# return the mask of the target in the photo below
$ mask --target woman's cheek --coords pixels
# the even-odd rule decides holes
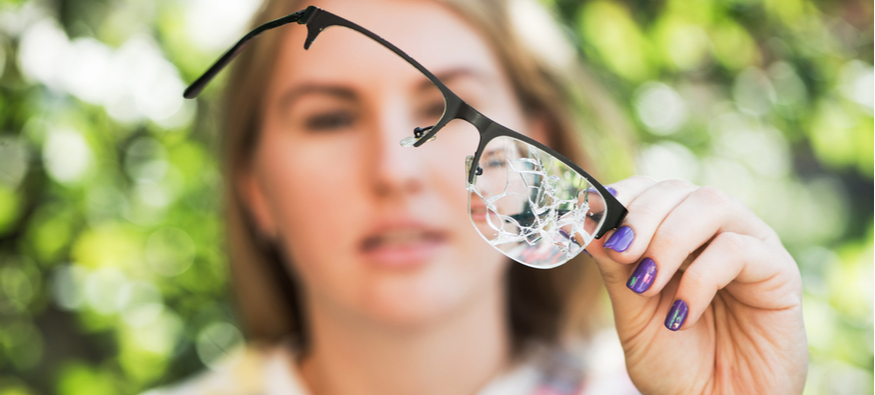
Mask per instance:
[[[356,215],[360,210],[355,207],[360,199],[361,191],[355,191],[360,185],[356,180],[356,170],[354,154],[343,152],[342,147],[332,148],[331,144],[314,144],[290,137],[275,129],[265,131],[256,160],[260,161],[260,169],[266,176],[264,181],[278,226],[286,241],[286,249],[296,254],[307,252],[307,259],[317,259],[329,251],[338,252],[339,245],[351,243],[350,229],[354,228]]]

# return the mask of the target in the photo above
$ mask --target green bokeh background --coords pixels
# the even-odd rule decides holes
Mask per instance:
[[[180,91],[243,31],[255,0],[0,0],[0,394],[130,394],[187,377],[226,356],[242,340],[229,294],[220,211],[215,124],[209,121],[221,83],[211,87],[199,101],[182,101]],[[678,177],[721,188],[745,202],[777,230],[802,270],[805,292],[804,311],[810,346],[810,368],[806,394],[864,394],[873,392],[873,101],[873,3],[861,1],[747,0],[586,1],[545,0],[559,15],[587,65],[621,106],[640,143],[636,172],[660,179]]]

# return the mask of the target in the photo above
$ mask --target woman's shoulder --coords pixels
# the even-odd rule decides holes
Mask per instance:
[[[271,395],[275,394],[294,395],[307,395],[295,370],[294,357],[287,347],[279,346],[247,345],[239,349],[229,357],[201,373],[180,383],[146,392],[140,395],[235,395],[246,394]]]

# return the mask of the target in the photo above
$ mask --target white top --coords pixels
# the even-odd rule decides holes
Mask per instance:
[[[604,336],[596,337],[592,344],[599,346],[589,347],[584,364],[571,354],[547,351],[542,349],[527,353],[528,357],[508,371],[496,377],[475,395],[551,395],[638,394],[625,371],[622,351],[614,333],[613,338]],[[231,395],[310,395],[301,377],[291,348],[285,344],[270,348],[246,347],[241,349],[231,358],[215,365],[211,369],[177,385],[149,391],[140,395]]]

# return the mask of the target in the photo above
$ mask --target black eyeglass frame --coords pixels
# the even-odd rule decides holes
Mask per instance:
[[[334,26],[342,26],[356,31],[376,41],[402,58],[426,76],[441,92],[445,101],[445,112],[434,126],[414,129],[415,141],[412,146],[418,147],[424,144],[437,134],[446,124],[455,119],[461,119],[473,125],[480,133],[480,141],[471,163],[479,163],[480,156],[488,143],[495,138],[505,136],[527,143],[551,155],[581,175],[595,188],[605,201],[606,216],[594,237],[599,240],[606,232],[619,226],[627,214],[627,210],[605,187],[572,161],[550,148],[520,133],[514,131],[488,118],[465,102],[428,70],[400,49],[372,32],[350,21],[315,6],[310,6],[305,9],[263,24],[248,33],[242,38],[184,91],[183,96],[188,99],[195,98],[217,74],[229,64],[245,47],[251,40],[266,31],[294,22],[307,26],[308,34],[303,48],[308,50],[322,30]],[[468,185],[473,184],[479,167],[468,165]]]

